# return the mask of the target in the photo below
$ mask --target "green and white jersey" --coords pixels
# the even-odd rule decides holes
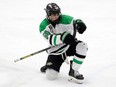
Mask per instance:
[[[53,53],[59,53],[57,54],[65,52],[68,48],[70,46],[68,46],[64,44],[63,43],[61,39],[61,35],[63,32],[67,32],[71,34],[72,35],[74,35],[75,32],[73,26],[73,17],[66,15],[61,15],[61,17],[58,25],[57,23],[55,27],[51,26],[53,25],[45,18],[40,24],[39,29],[40,32],[50,44],[50,45],[55,46],[53,50],[52,48],[52,51],[49,52],[51,53],[55,52]]]

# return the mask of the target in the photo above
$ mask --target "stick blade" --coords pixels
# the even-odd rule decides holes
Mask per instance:
[[[15,63],[21,60],[19,59],[17,59],[13,61],[15,62]]]

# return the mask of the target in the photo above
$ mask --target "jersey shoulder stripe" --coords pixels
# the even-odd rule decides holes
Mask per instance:
[[[60,24],[70,24],[72,21],[73,19],[74,18],[68,15],[61,15]]]
[[[50,24],[46,18],[40,23],[39,28],[40,33]]]

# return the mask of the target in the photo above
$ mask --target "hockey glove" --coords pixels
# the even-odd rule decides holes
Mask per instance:
[[[84,34],[83,33],[86,29],[87,28],[85,24],[81,19],[78,19],[73,21],[74,29],[76,29],[80,34]]]
[[[74,38],[70,33],[66,32],[65,32],[61,35],[61,39],[63,43],[67,44],[71,44],[75,43],[75,39]]]

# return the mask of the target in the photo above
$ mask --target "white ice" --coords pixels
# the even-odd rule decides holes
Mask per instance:
[[[116,0],[0,0],[0,87],[115,87],[116,85],[116,30]],[[65,63],[61,66],[61,71],[57,80],[51,81],[47,80],[45,76],[45,74],[43,74],[39,71],[40,67],[44,65],[46,61],[47,57],[47,53],[45,52],[36,55],[18,62],[14,64],[14,60],[26,55],[42,49],[48,47],[48,44],[44,39],[39,32],[39,25],[40,23],[46,15],[44,9],[49,2],[54,2],[58,4],[61,8],[61,10],[63,14],[67,14],[72,16],[76,19],[79,18],[83,20],[86,24],[87,28],[86,32],[82,35],[77,34],[77,38],[87,43],[89,48],[86,59],[80,69],[80,72],[85,76],[85,80],[83,84],[77,84],[69,82],[68,81],[68,75],[69,67],[70,66]],[[69,60],[71,59],[70,57]]]

